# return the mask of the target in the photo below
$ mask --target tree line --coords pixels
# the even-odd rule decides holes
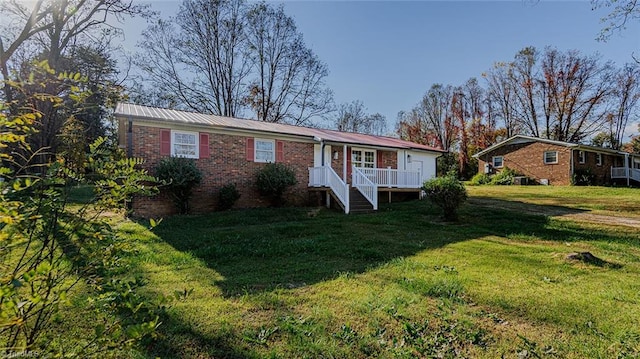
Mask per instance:
[[[518,52],[511,62],[498,62],[488,71],[482,75],[484,85],[474,77],[461,86],[433,84],[413,110],[399,112],[396,129],[401,138],[453,151],[449,157],[445,157],[441,166],[444,170],[454,168],[463,177],[468,177],[477,171],[477,164],[470,156],[497,142],[518,134],[569,142],[586,143],[613,149],[622,149],[626,127],[638,119],[638,106],[640,98],[640,64],[632,63],[618,67],[597,55],[585,55],[575,50],[562,51],[551,47],[540,50],[533,47],[526,47]]]

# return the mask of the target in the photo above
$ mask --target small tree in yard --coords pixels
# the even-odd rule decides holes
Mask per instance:
[[[467,193],[464,185],[453,176],[447,174],[447,176],[435,178],[424,182],[423,188],[429,200],[439,207],[442,208],[444,212],[443,216],[446,221],[455,221],[458,219],[457,210],[460,205],[466,201],[467,197]]]
[[[296,185],[297,181],[294,170],[281,163],[270,163],[257,173],[257,186],[260,194],[269,198],[273,206],[279,207],[284,203],[283,196],[284,192],[290,187]]]
[[[166,183],[166,188],[177,209],[178,213],[183,214],[190,213],[189,201],[192,195],[193,188],[202,181],[202,175],[200,171],[197,167],[194,160],[181,157],[170,157],[162,159],[156,168],[156,175],[158,179]]]

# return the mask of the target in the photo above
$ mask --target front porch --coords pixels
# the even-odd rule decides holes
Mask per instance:
[[[640,183],[640,168],[616,167],[611,167],[611,179],[627,179],[627,185],[630,185],[630,181],[632,180]]]
[[[626,179],[627,185],[628,187],[631,183],[629,182],[634,181],[640,184],[640,155],[636,154],[625,154],[623,162],[624,167],[611,167],[611,179]]]
[[[326,199],[328,207],[332,197],[347,214],[357,209],[377,211],[380,195],[386,195],[391,202],[392,192],[414,192],[418,198],[421,192],[422,182],[422,173],[418,170],[401,170],[389,168],[367,168],[352,166],[350,178],[342,179],[330,166],[309,167],[309,188],[326,191]],[[366,207],[362,205],[368,203]]]

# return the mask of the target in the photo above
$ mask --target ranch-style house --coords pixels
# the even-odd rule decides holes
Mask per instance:
[[[444,151],[435,148],[394,138],[233,118],[130,104],[121,102],[114,111],[119,125],[119,143],[129,157],[138,157],[145,160],[144,166],[151,173],[162,158],[168,156],[180,156],[194,159],[203,176],[203,181],[195,190],[191,207],[194,212],[209,212],[216,209],[220,187],[231,183],[235,184],[241,196],[234,206],[240,208],[267,206],[268,202],[258,194],[255,184],[256,173],[268,162],[284,163],[294,169],[298,184],[287,193],[287,202],[293,205],[324,205],[337,207],[346,213],[377,210],[379,203],[398,198],[419,197],[423,182],[436,176],[436,160]],[[173,214],[173,206],[162,192],[156,197],[134,199],[133,210],[136,215],[145,217]]]

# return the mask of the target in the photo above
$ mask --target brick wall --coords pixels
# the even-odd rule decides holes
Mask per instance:
[[[611,183],[611,167],[620,167],[624,166],[624,157],[608,154],[602,154],[602,165],[597,164],[597,152],[584,151],[585,155],[585,163],[579,163],[579,151],[575,150],[574,153],[574,171],[578,172],[581,171],[590,171],[595,177],[595,184],[602,185]]]
[[[210,158],[196,160],[196,164],[203,174],[203,179],[200,185],[195,189],[191,202],[192,212],[197,213],[211,212],[217,208],[218,196],[219,189],[226,184],[235,183],[241,195],[240,199],[236,202],[235,207],[240,208],[267,206],[268,200],[260,196],[255,185],[255,178],[257,173],[265,164],[246,160],[246,142],[248,137],[222,134],[209,133]],[[286,194],[287,202],[294,205],[306,204],[309,200],[308,188],[308,167],[313,166],[313,144],[289,141],[284,141],[284,163],[295,169],[298,184],[289,190]],[[160,161],[160,129],[155,127],[133,125],[133,156],[145,159],[144,167],[153,175],[153,170]],[[135,198],[133,205],[134,214],[145,217],[169,215],[174,213],[173,205],[165,193],[161,194],[152,198]]]
[[[496,149],[484,155],[479,158],[479,172],[483,174],[485,163],[489,163],[492,168],[492,158],[495,156],[503,156],[503,168],[507,167],[514,170],[519,173],[538,181],[541,179],[548,179],[550,185],[567,185],[571,184],[570,171],[571,149],[563,146],[539,142],[532,142],[516,144],[506,145]],[[544,151],[557,151],[557,164],[544,164]],[[498,172],[502,169],[492,169],[492,173]]]

